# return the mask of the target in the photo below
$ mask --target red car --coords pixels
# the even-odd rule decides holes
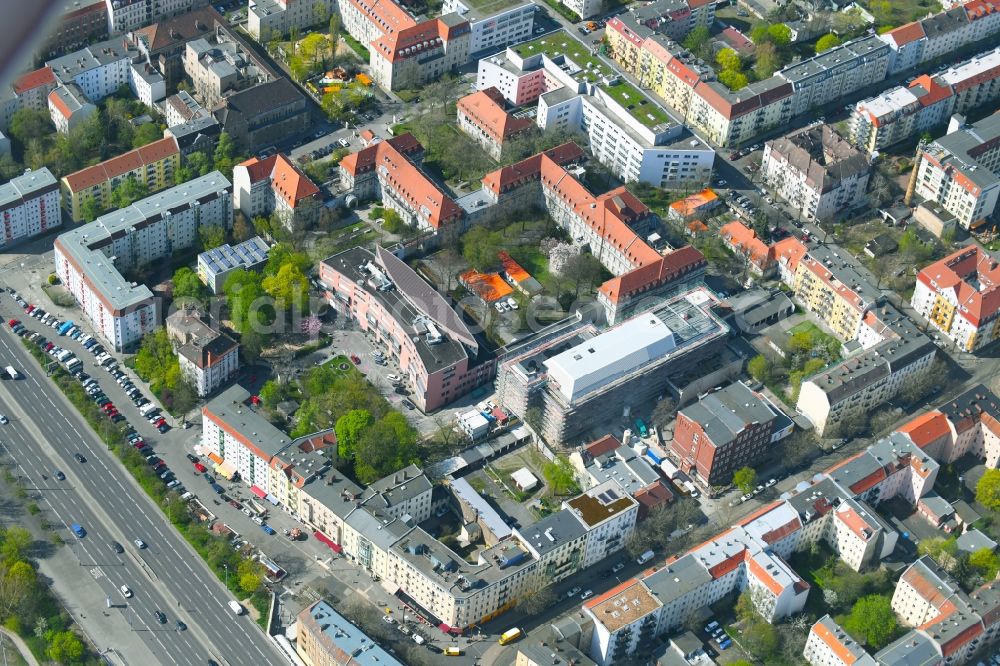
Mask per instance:
[[[198,473],[204,473],[208,470],[205,466],[200,463],[196,463],[195,462],[194,467]]]
[[[361,361],[361,359],[356,355],[352,354],[350,357],[352,361],[355,365],[360,365]]]
[[[14,327],[20,323],[20,321],[16,319],[10,319],[8,323],[10,327]]]
[[[36,307],[32,304],[30,304],[25,308],[26,312],[30,314],[35,308]]]
[[[102,408],[104,411],[108,411],[115,408],[114,404],[109,402],[110,403],[104,404]]]
[[[164,424],[166,423],[166,422],[165,418],[161,417],[162,418],[158,419],[154,425],[154,427],[159,427]]]

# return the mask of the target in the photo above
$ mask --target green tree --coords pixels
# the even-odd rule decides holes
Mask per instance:
[[[237,573],[240,588],[248,594],[253,594],[259,590],[263,582],[263,568],[261,564],[255,560],[245,559],[238,564]]]
[[[276,275],[284,265],[294,265],[301,273],[308,273],[311,267],[312,262],[308,255],[297,251],[289,243],[276,243],[269,251],[268,260],[263,271],[265,275]]]
[[[756,485],[757,479],[757,472],[752,468],[745,466],[733,473],[733,484],[744,493],[748,493],[752,491]]]
[[[0,178],[7,180],[11,179],[21,174],[24,171],[22,165],[18,164],[11,153],[5,153],[0,156]]]
[[[371,425],[373,421],[371,413],[362,409],[348,411],[337,420],[335,427],[338,446],[338,453],[341,459],[348,460],[353,458],[358,440],[363,431]]]
[[[468,231],[462,238],[462,254],[466,261],[478,271],[486,272],[500,267],[499,251],[505,248],[506,244],[502,236],[497,232],[490,231],[487,227],[478,224]]]
[[[690,51],[698,51],[707,44],[711,36],[708,28],[704,26],[698,26],[689,32],[683,42],[683,46]]]
[[[308,306],[308,296],[309,284],[308,279],[296,265],[289,263],[282,266],[277,274],[263,278],[262,285],[264,291],[274,298],[277,309],[290,310],[294,305],[298,305],[302,310],[306,310]]]
[[[263,306],[262,299],[265,295],[261,285],[260,275],[241,269],[236,269],[226,280],[223,289],[229,311],[229,317],[234,327],[242,336],[253,330],[260,331],[269,324],[272,318],[270,309]]]
[[[827,33],[818,39],[815,46],[815,50],[817,55],[833,48],[841,45],[841,40],[835,35],[831,33]]]
[[[213,156],[214,162],[214,168],[230,178],[232,177],[232,172],[235,161],[236,149],[235,143],[228,132],[224,131],[220,133],[217,145]]]
[[[542,469],[543,475],[555,495],[569,495],[579,492],[579,487],[576,481],[574,471],[569,459],[565,456],[557,456],[556,460],[545,464]]]
[[[209,250],[223,245],[226,241],[226,229],[221,225],[204,225],[199,227],[198,231],[200,243],[203,250]]]
[[[779,69],[781,65],[781,61],[774,43],[766,42],[756,48],[755,57],[753,68],[754,72],[759,79],[765,79],[770,77],[773,73]]]
[[[364,430],[358,439],[355,458],[355,474],[360,482],[367,485],[419,460],[416,443],[418,436],[416,432],[406,421],[401,413],[391,412]]]
[[[85,654],[85,647],[83,643],[75,633],[69,630],[58,632],[51,630],[45,635],[48,645],[46,652],[50,659],[59,664],[80,662]]]
[[[392,209],[385,209],[383,213],[383,229],[389,233],[398,235],[407,232],[409,229],[402,219],[398,212]]]
[[[254,231],[252,227],[248,222],[243,212],[238,210],[234,212],[234,220],[232,230],[233,242],[240,243],[245,241],[254,236]]]
[[[722,48],[716,55],[716,61],[723,70],[730,70],[738,73],[742,67],[742,61],[739,55],[734,49],[728,48]]]
[[[977,483],[976,490],[976,499],[979,503],[988,508],[995,511],[1000,511],[1000,469],[987,469]]]
[[[144,198],[149,194],[147,186],[134,177],[130,176],[115,188],[112,190],[110,200],[113,209],[121,209],[130,206],[131,204]]]
[[[341,22],[338,13],[335,11],[332,12],[329,20],[328,29],[330,35],[334,42],[334,50],[336,50],[336,43],[341,31]]]
[[[9,128],[11,138],[18,142],[23,146],[33,139],[40,139],[55,132],[55,128],[48,113],[27,108],[23,108],[15,112],[11,118]]]
[[[32,535],[28,530],[15,526],[5,529],[2,536],[2,546],[0,546],[0,554],[5,562],[13,562],[21,559],[33,541]]]
[[[773,44],[779,47],[788,45],[791,41],[792,33],[791,29],[784,23],[777,23],[775,24],[771,24],[767,29],[770,40]]]
[[[852,636],[876,650],[880,649],[891,641],[897,629],[897,622],[895,614],[892,609],[890,599],[882,595],[867,595],[856,602],[843,626]]]
[[[187,267],[181,267],[175,271],[172,279],[173,287],[173,300],[186,299],[201,300],[204,294],[204,286],[201,282],[197,274],[191,269]]]
[[[724,85],[725,85],[731,90],[739,90],[747,86],[748,82],[747,76],[741,72],[733,70],[724,70],[718,74],[718,80]]]
[[[81,215],[84,221],[91,222],[98,218],[103,212],[93,195],[88,195],[83,199],[81,206]]]
[[[164,137],[162,131],[156,123],[145,123],[135,130],[132,139],[132,148],[139,148]]]
[[[185,160],[186,167],[191,171],[191,177],[207,175],[214,169],[214,165],[211,159],[203,152],[196,151],[189,154]],[[230,174],[223,174],[228,176]]]
[[[771,380],[772,364],[764,355],[757,355],[748,361],[747,366],[747,371],[753,379],[764,384]]]
[[[998,572],[1000,572],[1000,557],[992,550],[988,548],[983,548],[971,553],[968,559],[968,563],[983,579],[988,581],[996,578]]]

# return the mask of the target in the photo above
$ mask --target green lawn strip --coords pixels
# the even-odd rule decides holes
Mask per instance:
[[[226,539],[213,534],[200,524],[194,523],[186,510],[178,512],[168,510],[175,502],[180,506],[183,502],[179,494],[168,490],[164,481],[150,468],[142,454],[128,443],[122,430],[108,420],[79,383],[62,368],[58,366],[51,375],[53,381],[104,443],[114,453],[144,491],[160,507],[170,522],[193,548],[222,582],[227,581],[225,564],[229,566],[228,587],[239,599],[247,593],[240,588],[237,570],[242,557],[232,549]],[[41,350],[22,338],[22,342],[43,369],[47,367],[50,360]],[[265,609],[269,603],[267,592],[259,590],[250,597],[250,602],[256,606],[262,596]]]

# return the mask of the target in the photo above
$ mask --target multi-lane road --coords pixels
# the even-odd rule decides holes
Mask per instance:
[[[44,333],[55,332],[27,318],[8,295],[1,294],[0,309],[4,321],[0,335],[0,359],[22,370],[24,379],[0,383],[0,410],[10,418],[10,424],[0,426],[0,438],[8,455],[16,461],[28,487],[41,496],[40,505],[64,526],[61,534],[80,562],[81,574],[94,577],[115,608],[122,613],[162,663],[191,666],[208,663],[209,658],[224,664],[274,664],[286,661],[247,615],[236,617],[226,604],[233,597],[176,531],[56,387],[6,324],[7,318],[20,317],[29,327]],[[68,526],[78,522],[86,531],[84,538],[75,538]],[[134,594],[127,600],[119,591],[126,584]],[[124,554],[116,554],[112,546],[115,540],[124,547]],[[166,614],[166,624],[156,620],[156,610]],[[63,482],[54,478],[56,469],[67,475]],[[112,378],[98,374],[95,378],[106,384]],[[147,546],[141,550],[133,542],[140,538]],[[79,452],[87,461],[80,464],[73,456]],[[187,627],[183,630],[177,626],[178,619]]]

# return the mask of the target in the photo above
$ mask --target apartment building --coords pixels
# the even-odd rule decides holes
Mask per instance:
[[[581,569],[586,558],[586,546],[588,538],[588,531],[576,512],[565,508],[552,513],[528,526],[516,528],[512,532],[538,562],[537,573],[540,579],[558,582],[575,574]]]
[[[484,208],[472,207],[470,217],[483,217],[503,211],[518,211],[534,205],[544,207],[555,222],[581,245],[587,245],[594,256],[615,276],[598,288],[598,301],[604,309],[605,319],[610,324],[622,321],[641,309],[648,308],[660,297],[667,297],[700,284],[707,264],[702,254],[689,245],[662,254],[654,249],[643,239],[656,228],[657,219],[645,205],[623,186],[599,196],[594,196],[567,169],[582,158],[583,151],[572,142],[487,174],[482,181],[482,197],[490,205]]]
[[[832,220],[849,209],[864,205],[870,170],[869,160],[864,155],[836,133],[831,126],[825,124],[801,129],[765,143],[761,167],[761,176],[766,186],[770,188],[802,217],[812,220]]]
[[[213,172],[138,201],[127,208],[111,212],[59,236],[54,243],[55,272],[66,288],[73,295],[86,319],[109,346],[119,351],[133,349],[145,334],[151,332],[159,325],[160,313],[159,302],[148,288],[128,281],[119,271],[148,264],[196,244],[199,238],[198,231],[202,225],[230,227],[232,219],[231,184],[220,172]]]
[[[689,32],[698,26],[711,27],[715,17],[715,4],[706,0],[658,0],[638,6],[634,5],[628,7],[628,11],[614,18],[620,21],[632,32],[643,37],[660,35],[676,42],[682,42]]]
[[[793,114],[799,115],[883,80],[887,74],[890,57],[890,47],[876,36],[869,35],[846,42],[841,46],[785,67],[776,75],[792,84],[794,95]]]
[[[812,666],[879,666],[874,658],[829,616],[825,615],[814,623],[810,630],[802,657]]]
[[[913,193],[921,199],[938,205],[964,228],[974,230],[994,214],[1000,192],[1000,114],[994,114],[974,124],[966,125],[962,116],[953,116],[946,135],[919,149],[916,164],[912,171],[910,187]]]
[[[337,12],[337,0],[249,0],[246,29],[253,38],[264,44],[272,40],[287,35],[294,29],[302,33],[305,28],[316,25],[326,28],[326,23],[331,15]]]
[[[786,427],[787,419],[764,395],[753,392],[740,381],[718,388],[702,396],[694,403],[678,411],[670,453],[680,464],[680,469],[706,486],[720,486],[729,482],[734,472],[744,466],[753,466],[769,452],[776,429]]]
[[[238,344],[225,334],[210,327],[197,312],[179,308],[165,319],[166,330],[175,347],[181,371],[191,382],[200,397],[207,396],[219,388],[238,372]]]
[[[961,249],[924,268],[918,273],[911,305],[917,313],[961,350],[975,353],[1000,338],[1000,267],[994,257],[977,245]]]
[[[188,12],[196,8],[209,4],[208,0],[105,0],[108,23],[108,32],[114,34],[126,33],[154,22],[162,18],[174,16]]]
[[[59,84],[51,68],[46,66],[20,76],[9,86],[4,86],[0,92],[0,131],[8,132],[11,119],[16,112],[23,108],[39,111],[48,111],[48,96]]]
[[[313,118],[305,97],[288,78],[281,77],[226,96],[214,114],[224,130],[232,137],[239,150],[252,152],[301,137],[311,131]]]
[[[205,107],[214,108],[223,97],[233,91],[244,90],[270,80],[269,72],[258,67],[255,61],[251,60],[240,45],[234,41],[200,38],[187,43],[182,61],[184,72],[191,81],[193,92]]]
[[[38,235],[61,225],[60,198],[58,183],[46,166],[36,170],[28,170],[0,186],[0,214],[2,218],[3,232],[0,245],[8,246],[22,239]]]
[[[168,97],[164,100],[163,107],[164,117],[168,128],[212,115],[186,91],[182,90],[175,94]]]
[[[73,221],[83,220],[83,204],[91,197],[102,211],[111,208],[111,193],[127,179],[133,178],[152,192],[160,191],[173,183],[174,174],[180,165],[180,153],[176,142],[171,136],[62,177],[61,183],[64,205]]]
[[[591,18],[599,14],[603,8],[603,3],[599,0],[559,0],[561,3],[583,19]]]
[[[327,601],[319,600],[301,611],[297,617],[295,650],[300,660],[307,666],[342,666],[343,664],[364,663],[378,664],[386,666],[405,666],[374,640],[340,614]],[[363,663],[356,656],[363,656]]]
[[[492,51],[529,39],[532,34],[535,14],[537,6],[528,2],[499,9],[496,13],[489,13],[478,10],[471,2],[460,0],[445,0],[441,11],[443,15],[454,13],[469,22],[471,29],[469,52],[473,55],[481,52]]]
[[[227,244],[214,248],[199,254],[197,262],[197,270],[200,279],[213,294],[221,294],[228,277],[236,270],[259,271],[266,264],[270,248],[262,238],[256,236],[234,246]]]
[[[75,50],[91,42],[105,40],[108,36],[108,21],[106,5],[103,0],[85,0],[80,2],[68,3],[52,31],[46,35],[44,44],[36,49],[36,59],[57,56],[69,50]]]
[[[641,455],[633,448],[624,444],[611,434],[599,439],[568,455],[576,473],[576,478],[581,488],[588,490],[610,481],[614,482],[622,492],[639,501],[638,518],[640,522],[658,507],[668,504],[673,500],[674,496],[661,475],[653,466],[653,460]]]
[[[540,410],[538,433],[552,446],[568,447],[589,429],[661,394],[666,381],[681,375],[719,353],[724,345],[728,329],[710,310],[711,296],[701,287],[676,296],[645,312],[601,332],[591,325],[561,331],[544,329],[531,338],[506,350],[497,367],[497,394],[500,402],[523,419],[529,408]]]
[[[305,228],[316,221],[320,197],[319,188],[284,154],[278,153],[263,159],[253,157],[235,166],[233,175],[234,195],[234,206],[243,212],[248,220],[263,216],[277,215],[289,230]]]
[[[97,111],[96,105],[91,104],[77,84],[72,83],[59,87],[49,93],[48,102],[49,114],[57,132],[65,134],[82,123]]]
[[[397,363],[406,383],[412,390],[411,400],[424,412],[433,412],[491,380],[495,371],[495,363],[449,303],[409,267],[394,255],[379,246],[374,254],[362,248],[349,249],[320,262],[318,278],[326,291],[329,304],[342,316],[356,321],[360,328],[374,336],[376,345]]]
[[[710,178],[715,153],[709,146],[685,129],[684,125],[637,88],[591,54],[591,50],[563,30],[507,49],[505,53],[480,60],[477,78],[477,89],[497,88],[509,103],[517,106],[536,102],[536,123],[542,130],[579,131],[587,135],[592,154],[624,182],[641,182],[670,189],[704,185]]]
[[[210,38],[221,28],[221,34],[232,35],[225,29],[227,25],[223,16],[218,13],[214,7],[207,5],[182,14],[160,20],[130,31],[127,36],[130,42],[164,77],[168,90],[173,91],[183,79],[184,73],[183,59],[187,43],[202,38]]]
[[[719,230],[719,236],[724,244],[738,257],[743,258],[750,273],[762,277],[766,276],[773,272],[776,265],[774,247],[764,242],[754,231],[737,219],[722,226]]]
[[[621,492],[620,486],[614,480],[608,480],[563,503],[562,509],[572,511],[582,523],[587,534],[581,568],[587,568],[608,556],[624,548],[625,542],[634,531],[638,518],[639,503],[628,494]]]
[[[406,224],[421,229],[438,229],[444,226],[457,224],[463,217],[463,210],[453,199],[439,188],[420,168],[423,156],[423,147],[411,134],[407,133],[384,141],[379,141],[343,158],[339,164],[341,183],[360,200],[381,199],[384,206],[395,210]]]
[[[993,0],[972,0],[964,3],[957,3],[941,12],[891,30],[879,36],[891,49],[889,74],[895,74],[935,60],[974,42],[986,39],[1000,32],[1000,4]]]
[[[89,102],[95,104],[114,93],[123,85],[127,85],[140,102],[152,108],[154,104],[166,97],[166,81],[139,50],[122,38],[116,38],[90,45],[46,62],[61,86],[76,85]]]
[[[517,116],[505,110],[503,97],[496,88],[488,88],[470,94],[458,100],[457,107],[458,124],[460,129],[477,141],[494,160],[500,161],[504,143],[530,129],[534,125],[530,118]]]

